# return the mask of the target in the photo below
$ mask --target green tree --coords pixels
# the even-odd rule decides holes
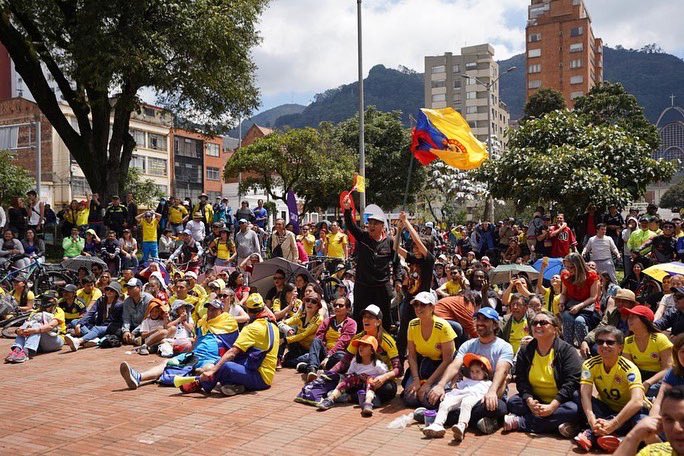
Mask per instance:
[[[0,203],[8,205],[13,197],[21,197],[25,196],[26,192],[35,186],[35,182],[30,173],[24,168],[15,163],[14,155],[9,151],[3,149],[0,153]]]
[[[367,194],[366,199],[368,204],[374,203],[386,209],[392,209],[400,206],[403,202],[403,197],[411,158],[411,154],[409,150],[410,138],[409,130],[403,127],[401,123],[401,113],[397,111],[389,112],[382,112],[371,106],[366,109],[365,118],[366,190]],[[337,136],[344,145],[358,152],[358,116],[355,116],[337,125]],[[426,177],[426,170],[415,162],[410,182],[408,203],[414,202],[416,193],[423,187]],[[354,164],[354,170],[359,165]]]
[[[675,171],[673,163],[652,159],[650,146],[618,125],[595,125],[577,112],[557,111],[538,119],[530,119],[511,133],[508,148],[499,160],[486,162],[475,174],[476,178],[489,184],[496,198],[512,199],[519,209],[537,204],[555,202],[561,209],[572,216],[581,213],[590,202],[600,206],[612,203],[622,207],[642,196],[649,183],[669,180]]]
[[[0,39],[41,110],[51,123],[82,170],[91,188],[104,198],[123,191],[135,142],[129,131],[130,115],[141,106],[138,93],[144,86],[156,90],[163,105],[180,114],[191,115],[196,122],[204,124],[210,133],[229,118],[237,118],[257,106],[258,94],[254,79],[254,65],[250,59],[250,49],[260,41],[254,26],[268,0],[118,0],[96,1],[48,0],[6,0],[1,2]],[[56,82],[66,103],[76,118],[77,126],[71,124],[48,83],[48,76]]]
[[[298,197],[304,200],[303,213],[309,212],[315,208],[324,208],[338,205],[338,195],[342,190],[350,188],[355,167],[354,154],[334,137],[331,124],[323,124],[319,130],[311,128],[293,129],[286,132],[276,132],[259,139],[249,146],[240,149],[228,160],[224,172],[225,178],[233,178],[242,173],[241,191],[245,191],[251,188],[262,188],[273,198],[285,201],[287,190],[292,189]]]
[[[669,188],[662,196],[660,200],[660,207],[667,208],[684,208],[684,179]]]
[[[130,168],[128,173],[124,181],[124,190],[123,194],[130,192],[134,195],[137,203],[142,206],[145,206],[154,210],[157,206],[158,201],[160,198],[165,196],[154,181],[150,179],[142,177],[141,172],[138,168]]]
[[[566,104],[562,93],[554,89],[548,88],[542,88],[531,96],[525,105],[524,110],[524,115],[522,120],[526,120],[532,118],[541,118],[546,114],[558,110],[562,110],[566,108]]]

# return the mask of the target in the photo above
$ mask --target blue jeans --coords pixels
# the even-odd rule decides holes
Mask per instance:
[[[316,372],[320,367],[321,361],[325,358],[327,351],[325,344],[321,339],[315,338],[312,343],[307,355],[307,359],[301,362],[308,362],[308,370]],[[338,351],[329,357],[324,369],[329,370],[346,355],[344,351]]]
[[[577,314],[573,315],[567,310],[561,313],[563,328],[563,339],[569,344],[577,346],[582,342],[594,325],[594,314],[593,310],[583,310]],[[573,301],[569,301],[566,305],[566,309],[577,303]]]
[[[269,389],[269,385],[266,384],[257,370],[249,370],[242,364],[231,361],[223,364],[215,375],[213,380],[209,382],[203,382],[202,386],[205,391],[212,391],[217,382],[223,385],[243,385],[247,390],[254,391]]]
[[[620,436],[627,435],[632,428],[642,419],[648,416],[649,410],[643,408],[630,418],[618,429],[614,433],[615,435]],[[592,410],[596,418],[611,419],[617,415],[617,412],[613,411],[609,406],[596,398],[592,397]],[[592,434],[592,440],[594,440],[594,436]]]
[[[456,352],[464,342],[469,339],[468,333],[465,333],[464,329],[460,323],[456,321],[450,320],[446,320],[454,330],[458,338],[455,341],[455,346]]]
[[[105,336],[107,333],[108,326],[95,326],[91,328],[87,328],[86,326],[81,326],[81,330],[82,336],[83,341],[88,341]]]
[[[18,347],[28,352],[36,353],[39,351],[44,353],[56,351],[60,350],[64,343],[63,339],[57,335],[52,335],[45,333],[40,334],[33,334],[27,337],[17,335],[12,348]],[[22,328],[37,328],[41,326],[39,322],[34,322],[28,325],[22,325]]]
[[[523,418],[523,422],[519,429],[524,432],[532,432],[540,434],[552,434],[557,432],[559,425],[567,422],[572,423],[580,421],[580,417],[578,413],[578,404],[572,400],[561,404],[557,410],[551,415],[544,417],[538,417],[532,414],[529,408],[520,395],[513,395],[507,402],[508,412]],[[577,397],[577,392],[574,396]]]
[[[142,259],[142,263],[144,263],[150,258],[158,258],[158,243],[154,241],[143,241],[142,244],[142,250],[143,254]]]

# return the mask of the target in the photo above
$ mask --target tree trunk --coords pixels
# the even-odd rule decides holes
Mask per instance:
[[[441,224],[441,217],[438,217],[435,212],[433,208],[429,199],[426,200],[429,209],[431,213],[435,220],[436,222],[437,220],[438,224]]]

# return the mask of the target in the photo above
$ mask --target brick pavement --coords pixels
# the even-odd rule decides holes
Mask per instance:
[[[292,369],[278,372],[271,390],[228,398],[218,396],[206,397],[200,394],[181,395],[176,389],[147,385],[130,392],[119,375],[118,364],[125,360],[138,368],[145,368],[161,361],[157,356],[125,355],[126,348],[104,350],[88,348],[73,354],[63,347],[62,352],[39,356],[23,365],[0,365],[0,383],[4,392],[0,410],[0,454],[116,455],[217,454],[355,455],[380,454],[420,454],[424,455],[453,454],[550,456],[580,453],[568,440],[517,433],[502,435],[501,431],[487,437],[469,433],[460,445],[453,444],[449,438],[430,440],[423,438],[419,425],[414,424],[403,430],[388,430],[387,423],[408,412],[397,399],[385,407],[378,409],[372,418],[362,418],[357,407],[350,405],[337,407],[325,412],[292,401],[302,384],[299,376]],[[8,352],[11,341],[3,338],[0,342],[0,353],[4,356]]]

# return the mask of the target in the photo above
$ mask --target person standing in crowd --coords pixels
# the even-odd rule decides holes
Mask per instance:
[[[558,258],[564,258],[572,251],[576,251],[577,242],[574,234],[565,221],[564,214],[560,213],[556,217],[556,224],[550,227],[549,236],[552,242],[551,251],[551,257]]]
[[[25,206],[23,198],[15,197],[12,200],[11,206],[8,210],[8,221],[7,226],[14,234],[19,239],[23,239],[28,225],[28,217],[29,215]],[[75,225],[75,218],[74,223]]]
[[[349,255],[349,245],[347,235],[341,231],[337,222],[333,222],[330,228],[330,232],[324,239],[324,251],[327,257],[336,258],[346,261]]]
[[[214,213],[212,205],[208,201],[208,195],[204,193],[199,195],[199,202],[194,206],[193,210],[193,214],[200,213],[202,221],[206,227],[211,226],[212,222],[213,224]]]
[[[103,206],[100,201],[98,193],[92,193],[89,203],[89,208],[88,219],[89,229],[94,230],[98,237],[102,237],[104,234],[104,229],[103,216],[105,208]]]
[[[495,227],[487,221],[483,221],[474,228],[470,238],[471,247],[476,254],[478,258],[486,255],[495,248],[495,244],[494,237]]]
[[[201,212],[194,212],[193,215],[192,220],[188,221],[185,228],[185,231],[190,231],[193,239],[198,243],[202,243],[206,236],[206,226],[203,221],[203,216]]]
[[[246,200],[241,202],[241,207],[237,210],[235,215],[237,220],[245,219],[249,222],[250,222],[254,219],[253,213],[251,209],[249,209],[249,204]]]
[[[27,210],[29,214],[28,219],[28,229],[32,229],[36,233],[41,232],[45,221],[44,212],[44,203],[39,200],[36,190],[31,190],[26,193],[27,199]]]
[[[124,226],[126,225],[128,217],[128,212],[127,208],[120,204],[120,199],[118,195],[112,196],[112,201],[105,211],[104,220],[105,225],[111,230],[115,231],[117,237],[122,237]]]
[[[253,212],[254,220],[255,225],[262,229],[266,229],[268,222],[268,210],[264,206],[264,201],[261,199],[259,199],[256,207]]]
[[[582,256],[586,258],[588,256],[596,264],[598,273],[608,273],[613,282],[617,282],[615,267],[612,256],[616,257],[617,261],[620,261],[620,253],[612,237],[606,235],[607,229],[606,224],[600,223],[596,226],[596,235],[589,238],[582,252]]]
[[[188,211],[185,206],[181,204],[179,199],[175,197],[171,197],[169,203],[168,214],[168,223],[173,235],[177,235],[181,234],[184,228],[183,223],[187,220],[188,216]]]
[[[654,238],[657,234],[649,229],[649,219],[643,215],[639,220],[639,228],[633,231],[630,235],[628,242],[629,248],[632,254],[643,255],[647,254],[651,249],[644,246],[650,239]]]
[[[675,235],[675,224],[670,221],[664,221],[661,225],[662,233],[654,237],[645,243],[643,247],[651,246],[652,250],[651,257],[654,263],[666,263],[675,261],[677,254],[677,239]]]
[[[630,217],[627,221],[627,227],[621,231],[621,236],[623,248],[623,271],[630,271],[632,264],[632,252],[628,241],[629,241],[631,235],[636,229],[638,224],[637,219]]]
[[[316,238],[311,234],[309,225],[302,225],[300,228],[300,233],[297,237],[297,241],[301,242],[307,255],[310,257],[314,256],[314,249]]]
[[[536,248],[538,232],[541,228],[543,226],[543,222],[542,218],[545,211],[543,206],[538,206],[535,210],[532,220],[529,223],[526,234],[527,244],[528,248],[530,252],[530,256],[532,260],[543,257],[543,253],[541,256],[536,252]]]
[[[136,221],[139,222],[142,229],[142,263],[146,263],[151,258],[155,259],[159,257],[157,235],[157,230],[162,217],[161,213],[157,213],[150,211],[145,212],[136,216]]]
[[[608,205],[608,212],[603,215],[602,221],[606,226],[606,235],[613,239],[616,246],[620,247],[621,236],[625,221],[622,215],[618,210],[615,204]]]
[[[297,263],[298,258],[298,251],[296,243],[296,237],[292,232],[285,229],[285,222],[283,218],[278,218],[275,223],[275,229],[270,239],[271,255],[272,258],[281,257],[289,261]]]
[[[590,203],[587,207],[584,213],[580,216],[576,227],[577,231],[577,236],[581,242],[582,247],[586,244],[590,238],[596,235],[597,231],[597,226],[601,221],[602,217],[598,212],[594,203]]]
[[[247,219],[241,218],[239,221],[239,230],[235,235],[235,239],[237,258],[236,262],[239,266],[253,254],[261,255],[261,246],[257,234],[249,228],[249,223]]]

